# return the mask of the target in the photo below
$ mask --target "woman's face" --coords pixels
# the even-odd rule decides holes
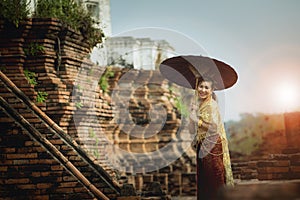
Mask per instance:
[[[200,99],[204,100],[205,99],[206,99],[211,96],[213,92],[212,83],[209,81],[202,81],[198,87],[198,91]]]

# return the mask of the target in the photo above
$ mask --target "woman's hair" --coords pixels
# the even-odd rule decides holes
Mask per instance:
[[[198,87],[202,82],[206,81],[204,82],[210,82],[211,84],[212,90],[213,90],[212,94],[212,98],[216,101],[217,101],[217,97],[214,91],[215,89],[215,83],[213,79],[209,77],[205,77],[205,78],[199,80]]]

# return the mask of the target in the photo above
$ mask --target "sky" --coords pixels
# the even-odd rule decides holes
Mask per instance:
[[[177,51],[186,54],[200,54],[204,52],[209,56],[222,61],[232,66],[237,72],[239,76],[238,81],[233,87],[221,92],[225,102],[222,107],[224,111],[224,120],[238,120],[241,113],[278,113],[294,111],[300,108],[300,10],[300,0],[253,0],[249,1],[243,0],[212,0],[208,1],[196,0],[110,0],[111,8],[112,36],[131,34],[139,36],[140,31],[144,34],[166,40],[173,45]]]

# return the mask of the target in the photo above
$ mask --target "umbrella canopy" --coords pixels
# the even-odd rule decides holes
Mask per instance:
[[[208,78],[214,80],[215,90],[222,90],[228,88],[232,86],[237,82],[238,76],[236,72],[232,67],[225,63],[212,58],[202,56],[188,55],[178,56],[166,59],[160,64],[159,68],[161,73],[164,77],[172,82],[184,87],[192,89],[195,89],[197,79],[202,80]]]

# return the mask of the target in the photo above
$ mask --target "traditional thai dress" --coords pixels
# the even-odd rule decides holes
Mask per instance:
[[[210,199],[208,200],[214,199],[219,189],[225,185],[233,186],[233,178],[230,159],[229,153],[228,144],[224,127],[223,122],[220,115],[219,108],[217,102],[211,97],[207,98],[200,105],[197,115],[199,121],[196,125],[197,131],[194,142],[197,152],[197,199]]]

